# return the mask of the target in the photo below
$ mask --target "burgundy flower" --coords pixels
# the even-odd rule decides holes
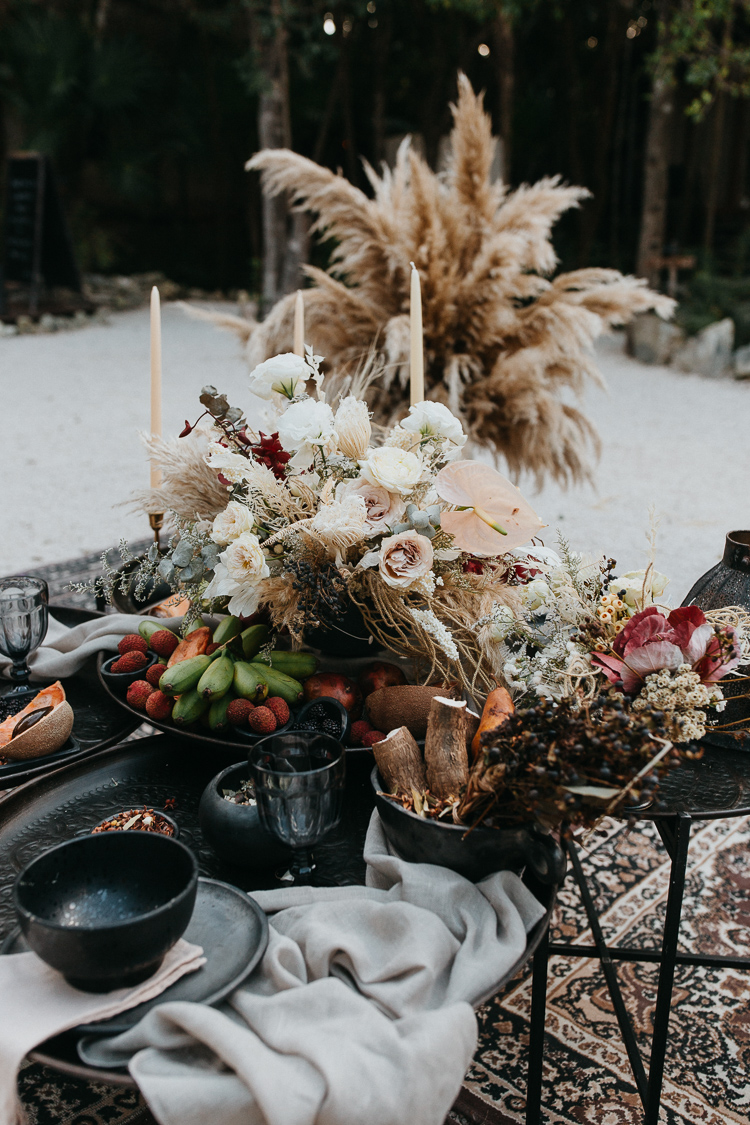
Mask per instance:
[[[635,694],[641,687],[647,675],[665,669],[674,670],[682,664],[688,664],[700,675],[702,682],[716,682],[739,663],[740,651],[735,631],[730,627],[715,630],[697,606],[682,607],[672,610],[667,618],[653,605],[633,616],[615,639],[610,652],[592,654],[592,663],[599,668],[611,683],[618,686],[627,694]]]
[[[292,456],[281,447],[277,432],[269,436],[259,432],[260,442],[250,446],[253,459],[269,468],[278,479],[286,479],[286,466]]]

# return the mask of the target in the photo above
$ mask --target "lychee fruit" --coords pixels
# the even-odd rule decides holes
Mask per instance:
[[[171,717],[174,700],[158,690],[154,690],[146,701],[146,712],[148,716],[157,721],[163,721]]]
[[[131,706],[139,710],[145,710],[147,699],[155,690],[154,686],[145,680],[137,680],[128,686],[126,697],[127,703]]]
[[[142,651],[136,650],[131,650],[114,662],[110,667],[110,671],[114,673],[131,673],[139,670],[145,666],[148,662],[146,655]]]
[[[383,741],[386,737],[385,733],[375,730],[370,729],[363,737],[362,742],[363,746],[372,747],[377,742]]]
[[[248,723],[252,730],[260,734],[271,734],[277,729],[277,721],[273,711],[266,706],[256,706],[248,716]]]
[[[372,728],[370,723],[366,720],[359,720],[352,724],[351,728],[349,741],[351,746],[355,747],[365,745],[364,741],[364,737]]]
[[[151,649],[159,656],[170,657],[179,643],[179,639],[176,634],[167,629],[161,629],[151,635],[149,642]]]
[[[148,650],[148,644],[146,640],[138,634],[129,634],[122,637],[118,644],[118,653],[122,656],[129,652],[139,652],[145,654]]]
[[[207,647],[205,651],[205,655],[211,655],[221,647],[218,643],[212,642]]]
[[[146,681],[155,688],[158,688],[161,677],[164,673],[165,669],[165,665],[157,663],[148,668],[145,674]]]
[[[288,704],[280,697],[271,697],[265,701],[264,706],[273,712],[279,727],[284,725],[289,721],[290,715],[290,710]]]
[[[233,699],[227,708],[226,717],[229,723],[234,726],[243,726],[247,725],[248,716],[254,709],[253,703],[246,699],[242,698]]]

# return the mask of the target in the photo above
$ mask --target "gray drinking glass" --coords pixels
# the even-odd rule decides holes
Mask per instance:
[[[37,649],[45,637],[48,626],[48,604],[49,596],[47,583],[39,578],[27,576],[13,576],[0,579],[0,652],[12,661],[10,676],[15,685],[6,695],[23,695],[31,692],[28,683],[30,672],[27,662],[28,656]]]
[[[255,745],[247,758],[253,774],[257,806],[261,822],[268,832],[293,849],[293,861],[290,870],[283,878],[297,885],[310,885],[315,867],[311,848],[339,823],[342,812],[345,777],[345,753],[341,744],[330,736],[313,732],[290,732],[267,737]]]

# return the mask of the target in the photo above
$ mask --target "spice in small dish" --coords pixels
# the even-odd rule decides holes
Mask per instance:
[[[142,810],[134,809],[126,810],[109,819],[92,829],[92,834],[114,831],[125,831],[134,830],[159,833],[168,836],[175,836],[175,830],[173,825],[166,817],[145,806]]]

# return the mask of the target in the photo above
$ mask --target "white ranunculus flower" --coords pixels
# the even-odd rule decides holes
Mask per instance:
[[[371,435],[370,414],[366,403],[350,395],[342,400],[337,410],[335,418],[335,426],[338,437],[338,449],[346,456],[356,460],[366,456]]]
[[[365,478],[358,478],[347,482],[340,488],[340,496],[353,495],[360,496],[364,502],[366,513],[365,536],[370,538],[388,531],[395,524],[401,521],[406,509],[405,503],[399,494],[389,492],[381,485],[373,484]]]
[[[394,447],[383,447],[371,451],[367,459],[359,462],[362,476],[372,484],[380,485],[389,492],[405,495],[413,491],[422,476],[423,468],[419,457],[414,453]]]
[[[455,457],[467,441],[460,422],[444,404],[432,401],[423,401],[410,407],[409,415],[399,423],[400,428],[420,436],[423,439],[443,440],[446,453],[452,452]]]
[[[244,533],[253,531],[254,523],[254,515],[247,506],[236,501],[230,501],[226,508],[214,518],[211,534],[212,540],[224,548]]]
[[[307,467],[312,463],[314,448],[321,448],[326,457],[336,451],[337,437],[333,412],[328,404],[310,399],[299,402],[292,403],[278,420],[277,429],[280,443],[286,451],[295,454],[290,463],[294,467]]]
[[[304,392],[306,382],[313,375],[304,358],[293,353],[283,353],[268,359],[254,368],[250,375],[250,390],[261,399],[271,400],[275,392],[289,399]]]
[[[322,506],[311,521],[310,529],[324,542],[330,553],[338,562],[342,561],[347,549],[365,539],[366,519],[366,511],[364,501],[360,495],[350,494]]]
[[[204,598],[209,599],[221,596],[230,596],[230,601],[228,607],[229,613],[238,616],[249,616],[257,610],[260,599],[261,582],[271,574],[257,536],[249,532],[244,532],[220,555],[220,559],[214,570],[214,576],[204,592]]]
[[[238,483],[245,479],[247,473],[248,463],[247,459],[241,455],[231,451],[218,442],[211,442],[208,446],[206,461],[209,467],[218,471],[229,481],[233,483]]]
[[[652,568],[645,590],[646,598],[643,602],[644,582],[646,578],[646,569],[641,569],[622,574],[611,581],[609,588],[610,592],[618,594],[630,609],[643,609],[662,596],[669,581],[668,577]]]

